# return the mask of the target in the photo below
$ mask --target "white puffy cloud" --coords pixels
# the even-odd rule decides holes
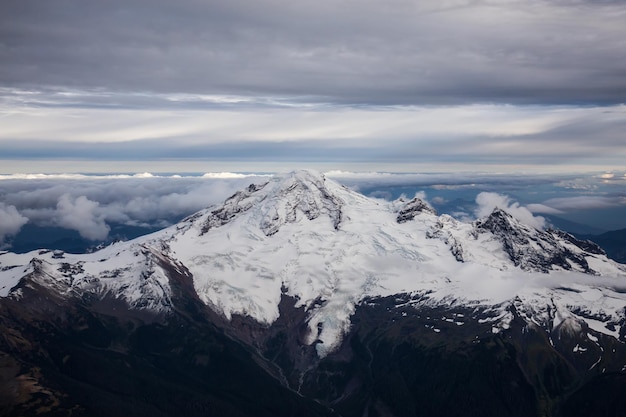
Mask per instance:
[[[57,204],[57,209],[56,213],[57,217],[56,221],[59,226],[78,231],[82,237],[92,240],[101,240],[106,239],[111,228],[105,223],[105,219],[103,214],[99,212],[99,203],[91,200],[84,196],[73,198],[67,194],[63,194],[60,198]]]
[[[477,207],[475,211],[475,214],[478,218],[488,216],[495,208],[499,208],[510,214],[521,222],[536,228],[541,229],[545,226],[545,219],[540,216],[534,216],[532,212],[526,207],[521,205],[517,202],[512,201],[509,196],[491,192],[482,192],[477,195],[476,199]]]
[[[23,225],[28,222],[28,218],[19,213],[15,206],[11,205],[7,205],[1,202],[0,203],[0,248],[3,247],[5,237],[17,234]]]
[[[218,174],[201,176],[161,176],[145,173],[136,175],[109,175],[105,176],[71,175],[17,175],[0,177],[0,194],[3,200],[0,204],[0,244],[7,236],[16,234],[27,221],[39,226],[56,226],[77,231],[84,238],[92,240],[106,240],[113,224],[146,227],[164,227],[202,209],[222,201],[236,191],[253,182],[264,182],[265,178],[257,176]]]
[[[425,191],[417,191],[414,196],[414,197],[424,201],[427,201],[427,195]]]

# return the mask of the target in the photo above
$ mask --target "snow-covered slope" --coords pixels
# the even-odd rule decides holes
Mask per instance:
[[[530,323],[551,331],[564,323],[584,334],[589,329],[618,338],[625,323],[626,268],[609,260],[595,244],[578,241],[564,232],[535,230],[497,208],[489,217],[467,224],[445,215],[439,216],[422,200],[388,202],[365,197],[313,172],[301,171],[273,178],[265,184],[254,184],[230,197],[221,205],[204,210],[167,229],[129,242],[118,243],[93,254],[74,255],[43,251],[20,255],[0,253],[0,295],[19,297],[21,287],[36,279],[67,297],[113,297],[126,301],[131,307],[167,312],[171,305],[170,269],[191,277],[199,299],[227,319],[239,313],[267,326],[279,318],[279,304],[284,293],[294,298],[308,313],[308,344],[316,343],[317,352],[322,357],[337,347],[350,326],[350,317],[363,299],[404,293],[421,294],[420,303],[452,305],[487,306],[493,310],[493,331],[507,328],[515,309]]]

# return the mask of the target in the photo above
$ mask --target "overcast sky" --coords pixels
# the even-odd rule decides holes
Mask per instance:
[[[276,161],[286,165],[364,163],[371,167],[418,167],[422,165],[512,166],[619,169],[626,158],[626,2],[621,0],[253,0],[179,0],[134,0],[97,2],[78,0],[2,0],[0,10],[0,173],[39,171],[55,160],[163,160],[234,161],[245,171],[247,164]],[[30,165],[8,161],[40,159]],[[58,169],[72,170],[71,163]]]

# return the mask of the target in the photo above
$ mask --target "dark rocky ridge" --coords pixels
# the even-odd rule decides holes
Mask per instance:
[[[422,200],[416,197],[415,197],[404,204],[402,208],[398,212],[396,221],[399,223],[404,223],[408,221],[412,220],[421,213],[427,213],[435,215],[438,213],[434,209]]]
[[[566,270],[578,269],[589,274],[597,274],[594,270],[590,268],[584,257],[566,247],[562,242],[565,241],[590,254],[604,254],[603,250],[597,245],[590,241],[582,241],[567,233],[550,229],[545,231],[541,231],[521,223],[504,211],[496,208],[486,219],[477,220],[474,225],[478,233],[490,232],[501,241],[504,249],[516,266],[528,271],[548,272],[557,266]]]
[[[618,262],[626,264],[626,229],[622,229],[595,235],[577,235],[579,238],[589,240],[595,242],[600,245],[607,254],[608,257]]]

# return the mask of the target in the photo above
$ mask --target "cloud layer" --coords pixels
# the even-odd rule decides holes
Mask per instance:
[[[406,107],[398,108],[303,108],[269,109],[189,110],[56,108],[22,104],[9,100],[0,110],[3,115],[3,126],[0,137],[3,159],[66,159],[135,160],[198,159],[242,162],[239,170],[249,169],[245,163],[264,161],[297,162],[335,162],[372,162],[379,171],[382,164],[405,163],[420,164],[481,164],[567,166],[585,165],[619,169],[626,156],[622,132],[626,131],[626,106],[581,108],[561,107],[550,108],[479,105],[439,108]]]
[[[145,174],[137,176],[120,175],[91,177],[78,175],[49,176],[45,175],[4,177],[0,184],[2,199],[0,203],[0,244],[17,233],[26,222],[41,226],[55,226],[77,231],[84,238],[95,241],[106,240],[113,224],[119,224],[151,228],[164,227],[185,216],[222,201],[234,192],[251,183],[266,180],[261,177],[221,174],[202,177],[154,176]]]
[[[171,173],[158,175],[149,173],[104,175],[66,174],[22,174],[0,175],[0,245],[7,245],[26,223],[39,226],[54,226],[77,231],[83,238],[97,241],[106,240],[117,225],[140,227],[150,230],[167,226],[199,210],[221,202],[233,193],[253,183],[266,182],[268,174],[249,174],[226,172],[213,172],[204,174],[184,175]],[[402,194],[426,197],[442,212],[470,221],[477,217],[486,217],[497,207],[506,210],[521,221],[539,228],[544,226],[544,218],[534,214],[554,215],[609,230],[626,227],[624,213],[626,206],[625,177],[623,171],[581,176],[566,174],[514,174],[465,172],[461,173],[414,173],[350,172],[337,170],[326,172],[326,176],[356,190],[373,197],[393,199]]]
[[[28,218],[19,213],[15,206],[6,204],[0,201],[0,249],[3,249],[4,241],[7,237],[17,234],[22,226],[28,222]]]
[[[464,104],[470,102],[545,103],[621,103],[626,95],[626,81],[623,76],[626,60],[623,49],[625,5],[620,1],[527,0],[523,1],[473,0],[370,0],[364,1],[304,0],[287,4],[277,0],[185,1],[144,0],[93,2],[66,0],[33,3],[16,0],[5,0],[0,7],[0,25],[4,48],[0,49],[0,79],[4,84],[29,88],[36,84],[108,91],[130,91],[224,96],[289,97],[293,100],[313,100],[336,103],[383,104]],[[135,102],[147,98],[139,94]]]

